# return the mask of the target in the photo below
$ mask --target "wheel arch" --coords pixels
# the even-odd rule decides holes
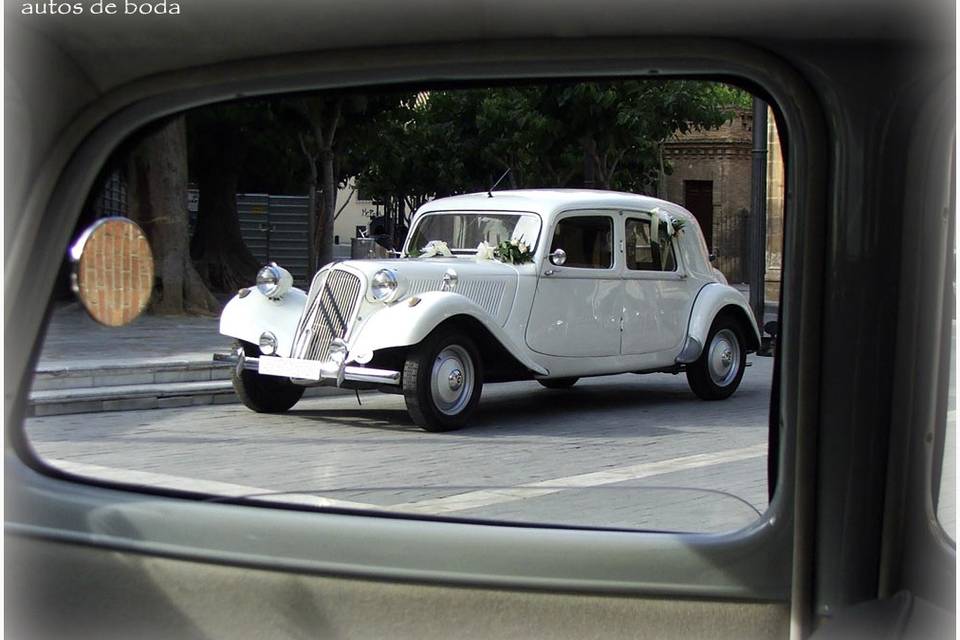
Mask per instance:
[[[467,314],[462,314],[451,317],[440,323],[434,331],[455,328],[464,332],[473,340],[483,362],[484,382],[494,382],[532,379],[535,372],[514,355],[486,326],[475,317]]]
[[[234,295],[221,312],[219,324],[219,331],[222,335],[255,345],[259,343],[260,334],[268,330],[277,337],[278,353],[288,356],[292,348],[297,326],[306,304],[307,296],[306,292],[293,287],[279,299],[271,300],[259,292],[256,287],[250,287],[241,294]]]
[[[717,319],[722,316],[731,318],[736,322],[745,341],[745,347],[748,352],[756,351],[760,345],[760,333],[752,311],[741,293],[732,287],[718,283],[709,283],[701,288],[693,304],[688,325],[686,342],[676,360],[680,364],[694,363],[701,354],[710,331]]]
[[[760,337],[753,324],[752,317],[741,307],[733,304],[722,307],[717,313],[711,326],[723,317],[729,317],[737,324],[744,339],[747,352],[755,352],[760,346]]]
[[[541,375],[548,374],[547,370],[535,362],[475,303],[461,295],[450,292],[427,292],[418,296],[419,301],[412,305],[401,301],[372,315],[360,329],[357,336],[351,339],[351,351],[348,362],[363,353],[371,353],[375,364],[392,354],[404,353],[410,348],[420,343],[440,327],[459,326],[476,341],[485,361],[493,359],[487,355],[496,353],[506,362],[516,361],[527,371]]]
[[[420,341],[413,344],[379,349],[374,351],[371,366],[397,370],[402,370],[404,361],[410,351],[440,331],[457,330],[468,336],[474,343],[481,359],[484,373],[483,382],[500,382],[533,379],[536,372],[514,355],[488,328],[483,322],[471,315],[463,313],[445,319],[438,324]]]

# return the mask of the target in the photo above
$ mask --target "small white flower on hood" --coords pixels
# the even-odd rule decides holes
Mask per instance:
[[[444,241],[434,240],[427,243],[427,245],[422,249],[420,257],[433,257],[437,256],[452,257],[452,253],[447,245]]]
[[[529,249],[528,245],[524,242],[523,241],[519,241],[518,246],[519,251],[522,253],[526,253],[530,250]]]
[[[516,239],[512,239],[511,241],[511,245],[515,247],[519,246],[518,245],[518,240]]]
[[[477,247],[476,255],[477,259],[488,260],[494,260],[494,252],[495,248],[485,242],[481,242]]]

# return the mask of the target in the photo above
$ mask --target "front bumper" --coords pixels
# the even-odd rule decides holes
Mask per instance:
[[[341,387],[345,381],[358,383],[381,385],[401,385],[401,372],[357,366],[349,366],[335,358],[330,361],[322,363],[313,361],[295,360],[273,356],[250,357],[245,355],[242,348],[238,348],[233,354],[214,354],[213,360],[233,363],[236,367],[238,374],[244,370],[257,372],[263,375],[273,375],[300,381],[328,384],[333,383]],[[261,361],[270,358],[270,367],[265,367],[268,371],[261,371]]]

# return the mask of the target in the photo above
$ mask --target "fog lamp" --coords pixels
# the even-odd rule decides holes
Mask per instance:
[[[259,344],[260,350],[263,355],[275,355],[277,348],[277,337],[271,332],[267,331],[267,332],[262,333],[259,339]]]

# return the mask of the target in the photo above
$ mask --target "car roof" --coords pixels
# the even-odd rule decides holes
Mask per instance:
[[[687,221],[693,221],[693,215],[675,203],[647,196],[614,191],[579,189],[529,189],[471,193],[438,199],[423,205],[417,212],[417,217],[430,212],[479,210],[520,211],[536,213],[547,219],[570,209],[609,208],[649,211],[657,207]]]

